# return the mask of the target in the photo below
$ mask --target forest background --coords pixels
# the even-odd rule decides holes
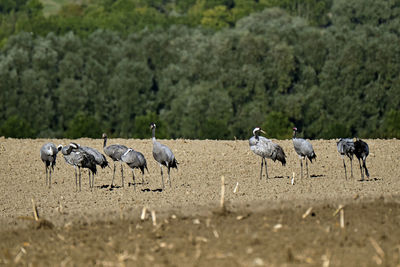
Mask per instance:
[[[400,138],[400,0],[97,0],[0,0],[0,136],[21,138],[54,137],[59,138],[100,137],[103,131],[111,136],[129,138],[150,138],[149,123],[154,120],[158,125],[157,137],[162,138],[221,139],[248,139],[254,126],[262,126],[270,138],[291,138],[292,127],[296,126],[304,137],[315,138],[361,137],[366,138]]]

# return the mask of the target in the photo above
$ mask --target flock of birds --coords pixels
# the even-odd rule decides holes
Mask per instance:
[[[76,143],[71,143],[66,146],[59,145],[57,148],[53,143],[47,143],[40,148],[40,156],[45,165],[46,173],[46,185],[51,186],[51,175],[56,163],[57,154],[60,150],[66,162],[74,167],[75,171],[75,181],[77,190],[81,191],[81,168],[87,168],[89,171],[89,186],[92,191],[94,184],[94,176],[97,172],[97,164],[102,168],[109,167],[109,163],[104,155],[94,148],[82,146]],[[123,163],[126,163],[132,170],[133,184],[136,191],[136,185],[134,169],[139,168],[142,173],[142,184],[144,184],[144,169],[148,171],[146,159],[142,153],[135,150],[119,144],[115,144],[107,146],[107,135],[103,133],[102,138],[104,139],[103,148],[104,153],[113,160],[114,164],[113,175],[111,186],[114,187],[114,182],[116,166],[116,162],[120,162],[121,166],[121,173],[122,181],[121,186],[124,187]],[[159,163],[161,171],[162,188],[164,189],[164,182],[162,165],[166,166],[168,171],[168,178],[169,184],[171,187],[170,168],[177,168],[178,163],[171,149],[157,141],[155,135],[156,124],[151,122],[150,127],[152,131],[153,151],[153,158]]]
[[[275,162],[277,160],[281,162],[284,167],[286,164],[286,156],[281,146],[262,136],[260,136],[260,132],[266,134],[260,127],[256,127],[253,131],[254,136],[249,139],[250,149],[257,155],[261,156],[261,164],[260,179],[262,179],[262,173],[264,162],[265,166],[266,178],[268,178],[267,163],[266,158],[271,159]],[[364,180],[364,173],[369,179],[369,173],[366,164],[366,159],[369,154],[369,147],[367,143],[357,137],[355,143],[352,139],[346,138],[341,138],[337,143],[337,149],[343,159],[346,181],[347,179],[347,174],[344,156],[348,156],[351,163],[351,177],[353,177],[352,162],[354,154],[359,161],[361,176],[361,180]],[[300,159],[301,171],[301,178],[303,178],[303,159],[306,163],[307,178],[308,176],[308,163],[307,158],[312,164],[312,160],[317,158],[311,143],[306,139],[296,137],[297,129],[295,126],[293,129],[293,138],[292,138],[295,151],[298,155]],[[362,166],[360,160],[362,160]]]
[[[89,186],[91,190],[94,188],[94,176],[97,172],[97,164],[102,168],[110,167],[108,162],[105,156],[94,148],[82,146],[76,143],[71,143],[66,146],[59,145],[57,148],[53,143],[45,143],[40,150],[40,156],[45,165],[46,179],[46,185],[51,186],[51,175],[54,170],[57,154],[60,150],[63,155],[66,162],[75,168],[75,181],[77,190],[81,191],[81,168],[87,168],[89,171]],[[136,191],[136,183],[134,169],[139,168],[142,174],[142,184],[144,184],[144,169],[148,171],[146,159],[143,154],[131,148],[119,144],[115,144],[107,146],[107,135],[104,133],[102,137],[104,141],[103,146],[104,153],[113,160],[114,166],[111,187],[114,187],[114,182],[116,166],[116,162],[120,162],[121,167],[122,187],[124,186],[123,163],[126,163],[132,170],[133,185]],[[256,127],[253,131],[254,136],[249,139],[250,150],[261,157],[261,162],[260,179],[262,179],[263,173],[263,167],[265,163],[266,178],[268,179],[267,163],[266,159],[279,160],[284,167],[286,164],[286,156],[282,147],[268,139],[260,135],[260,133],[267,134],[260,127]],[[353,177],[352,161],[355,154],[359,162],[361,175],[361,180],[364,180],[364,173],[369,178],[369,174],[366,164],[366,159],[369,153],[369,148],[367,143],[358,138],[354,141],[348,138],[341,138],[337,143],[337,149],[343,160],[346,180],[347,178],[347,171],[344,157],[346,156],[350,159],[351,167],[351,177]],[[150,127],[152,132],[153,150],[153,157],[160,164],[162,187],[164,189],[163,165],[167,168],[168,174],[168,181],[171,188],[170,169],[177,168],[178,163],[171,149],[157,141],[155,137],[156,124],[151,122]],[[307,176],[309,176],[308,169],[308,160],[312,163],[313,159],[317,158],[311,143],[305,139],[296,137],[297,128],[293,128],[293,142],[294,148],[300,159],[301,173],[303,179],[303,160],[305,160]]]

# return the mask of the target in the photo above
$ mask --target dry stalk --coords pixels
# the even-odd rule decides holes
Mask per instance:
[[[338,208],[333,214],[333,216],[336,216],[340,211],[340,210],[344,208],[344,207],[341,203],[338,207]]]
[[[156,226],[157,225],[156,218],[156,214],[154,210],[152,210],[151,213],[152,218],[153,226]]]
[[[146,216],[146,212],[147,208],[145,207],[143,207],[140,219],[143,221],[144,219],[145,221]]]
[[[340,212],[340,227],[343,228],[345,227],[344,222],[344,209],[341,209]]]
[[[235,187],[233,193],[236,193],[238,189],[239,182],[237,182]]]
[[[370,237],[369,240],[370,242],[381,259],[384,259],[385,254],[383,250],[374,238]]]
[[[223,210],[224,206],[224,202],[225,186],[224,176],[221,176],[221,195],[220,206]]]
[[[291,182],[292,185],[294,185],[295,181],[295,172],[293,172]]]
[[[31,199],[32,203],[32,204],[34,216],[35,221],[38,221],[39,219],[37,208],[35,202],[33,198]]]
[[[309,207],[306,212],[302,215],[302,218],[305,219],[311,212],[313,208],[311,207]]]

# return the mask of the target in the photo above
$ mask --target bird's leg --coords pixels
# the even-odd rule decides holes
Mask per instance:
[[[95,178],[94,179],[94,174],[92,171],[92,188],[94,188],[94,184]]]
[[[115,161],[112,162],[114,163],[113,176],[111,185],[111,189],[114,185],[114,181],[116,166]]]
[[[51,180],[52,168],[49,168],[49,188],[51,188]]]
[[[78,180],[77,175],[76,166],[74,166],[75,175],[76,187],[76,191],[78,191]]]
[[[132,168],[132,175],[133,179],[134,189],[136,192],[136,185],[134,171]]]
[[[122,161],[120,162],[121,166],[121,175],[122,179],[121,177],[122,181],[122,187],[124,187],[124,183],[123,168]]]
[[[91,179],[91,174],[90,169],[88,173],[89,177],[89,188],[92,188]]]
[[[366,159],[363,159],[363,166],[365,170],[365,175],[366,173],[367,178],[369,178],[369,174],[368,170],[366,166]]]
[[[145,182],[144,179],[144,170],[142,173],[142,184],[143,186]]]
[[[347,174],[346,169],[345,160],[346,159],[342,158],[343,159],[343,163],[345,172],[345,177],[347,181]]]
[[[352,163],[352,158],[350,158],[351,168],[351,178],[353,178],[353,174]]]
[[[267,162],[265,158],[264,159],[265,165],[266,179],[268,179],[269,178],[268,173],[267,166]]]
[[[306,167],[307,177],[309,177],[308,164],[307,157],[305,157]]]
[[[170,174],[170,168],[168,165],[168,179],[170,187],[171,187],[171,183]]]
[[[302,158],[300,158],[301,172],[301,178],[303,178],[303,167]]]
[[[164,183],[163,174],[162,165],[160,164],[161,173],[162,183],[162,189],[164,189],[165,188]]]
[[[79,173],[79,191],[81,191],[81,172],[80,167],[78,167]]]
[[[46,187],[48,184],[48,168],[45,164],[46,181]]]
[[[360,160],[361,159],[358,159],[360,168],[361,176],[361,180],[364,180],[364,178],[362,166]]]
[[[262,172],[264,159],[262,157],[261,159],[261,165],[260,176],[260,180],[262,180]]]

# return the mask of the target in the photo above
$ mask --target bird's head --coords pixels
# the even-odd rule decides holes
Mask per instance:
[[[297,131],[297,128],[295,127],[293,127],[293,131]]]
[[[63,147],[60,143],[57,148],[58,151],[61,151]]]
[[[102,136],[103,139],[107,138],[107,137],[106,133],[103,133]]]
[[[253,134],[256,135],[256,133],[261,132],[265,134],[267,133],[260,128],[261,127],[256,127],[255,129],[254,127]]]
[[[70,143],[70,148],[71,146],[74,150],[75,149],[79,148],[80,145],[76,143],[72,143],[74,142]]]
[[[153,122],[151,122],[150,125],[150,129],[153,130],[151,129],[156,128],[156,124]]]

